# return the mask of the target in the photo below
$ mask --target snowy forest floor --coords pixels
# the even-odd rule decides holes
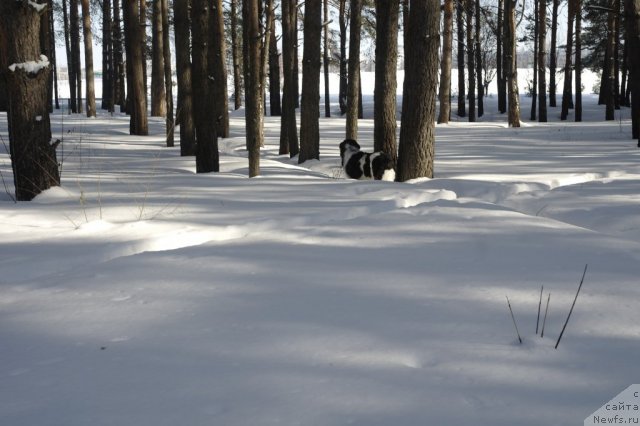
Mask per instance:
[[[628,385],[640,382],[640,278],[640,151],[630,136],[629,110],[616,111],[617,122],[607,122],[594,97],[585,98],[585,122],[558,121],[559,109],[549,109],[550,123],[523,122],[521,129],[506,128],[505,117],[491,112],[475,124],[459,120],[437,127],[435,178],[400,183],[343,180],[337,146],[344,134],[344,118],[321,118],[321,160],[304,163],[278,155],[279,117],[267,117],[260,178],[248,179],[242,110],[232,114],[232,137],[220,141],[222,173],[195,175],[195,159],[179,157],[179,148],[163,148],[164,120],[152,118],[150,137],[128,136],[128,117],[101,113],[97,119],[53,114],[54,137],[61,137],[62,186],[41,194],[32,202],[15,204],[4,191],[0,199],[0,424],[13,426],[338,425],[576,425]],[[0,169],[3,180],[13,191],[5,113],[0,114]],[[551,295],[544,339],[535,333],[541,285]],[[585,264],[589,265],[582,291],[558,350],[553,348],[575,295]],[[373,125],[369,97],[365,120],[360,121],[360,141],[366,150],[372,147]],[[509,297],[523,341],[519,345],[505,298]],[[528,98],[523,98],[523,116],[528,116]],[[487,110],[495,111],[494,98],[488,98]]]

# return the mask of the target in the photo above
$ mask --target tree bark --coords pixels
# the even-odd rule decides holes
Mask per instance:
[[[484,114],[484,88],[482,76],[483,67],[480,40],[481,15],[480,14],[480,0],[474,0],[475,18],[474,46],[475,60],[477,95],[477,117],[482,117]]]
[[[215,116],[211,118],[216,122],[217,135],[222,138],[229,138],[229,118],[227,88],[226,51],[224,28],[224,22],[222,0],[211,0],[212,8],[211,13],[210,30],[212,38],[209,48],[209,54],[208,63],[209,73],[213,79],[211,83],[212,92],[211,93],[215,106]],[[217,144],[216,146],[216,158],[217,156]]]
[[[468,107],[468,118],[469,122],[476,122],[476,88],[475,65],[475,58],[473,32],[473,10],[474,0],[465,0],[466,36],[467,63],[468,81],[468,89],[467,94],[469,106]]]
[[[295,21],[296,11],[296,0],[282,0],[282,32],[283,86],[281,125],[280,146],[279,153],[282,155],[289,154],[291,158],[299,153],[295,108],[296,110],[295,101],[296,92],[293,87],[295,83],[294,72],[294,68],[298,66],[294,61],[294,56],[293,52],[297,47],[297,22]]]
[[[340,39],[340,59],[339,82],[340,80],[339,89],[339,103],[341,114],[345,114],[347,110],[347,97],[348,77],[347,73],[348,65],[346,50],[347,34],[346,0],[339,0],[339,17]]]
[[[607,44],[605,66],[607,72],[603,74],[604,101],[606,105],[605,112],[605,120],[615,120],[615,99],[617,90],[615,87],[615,66],[614,53],[616,48],[615,39],[615,26],[616,22],[615,17],[615,12],[614,8],[615,0],[609,0],[609,6],[611,9],[608,14],[608,21]],[[581,13],[577,9],[576,14]]]
[[[549,64],[549,107],[557,107],[556,98],[556,80],[557,58],[557,38],[558,16],[559,0],[552,0],[553,2],[552,10],[551,33]]]
[[[231,48],[234,82],[234,110],[237,110],[242,107],[242,81],[241,52],[241,43],[238,39],[238,27],[237,18],[238,14],[237,7],[238,0],[232,0],[230,5],[231,9],[230,23],[231,29],[231,40],[232,44]]]
[[[457,115],[460,117],[466,117],[466,105],[465,101],[466,97],[465,80],[465,65],[464,44],[465,40],[464,19],[464,0],[456,0],[457,5],[456,10],[457,38],[457,53],[458,75],[458,100]]]
[[[537,117],[537,98],[539,62],[538,63],[539,53],[539,44],[538,46],[539,38],[539,0],[534,0],[534,38],[533,36],[534,43],[533,58],[534,56],[533,75],[532,96],[530,120],[535,121]]]
[[[216,108],[210,77],[209,59],[211,55],[209,47],[210,41],[210,5],[209,0],[193,0],[192,5],[191,25],[192,35],[193,79],[193,92],[199,95],[194,97],[193,103],[196,135],[196,173],[206,173],[219,171],[219,167],[217,143],[217,124],[215,118]]]
[[[396,129],[397,131],[396,117],[397,101],[396,97],[397,79],[396,73],[398,49],[398,34],[399,4],[397,0],[376,0],[376,32],[374,107],[374,151],[384,151],[395,164],[397,159]],[[447,100],[449,90],[447,87]]]
[[[85,68],[86,76],[85,80],[86,84],[86,111],[87,117],[96,117],[95,86],[93,60],[93,45],[90,13],[89,0],[81,0],[83,21],[83,28],[85,59]]]
[[[573,43],[573,30],[575,14],[574,5],[574,0],[568,0],[568,7],[567,18],[568,22],[567,27],[567,38],[565,56],[564,77],[563,94],[562,101],[561,120],[566,120],[568,115],[569,110],[572,106],[573,103],[571,90],[572,76],[572,65]]]
[[[346,138],[358,140],[358,99],[360,84],[359,78],[360,76],[360,41],[362,18],[362,0],[351,0],[350,15],[349,59],[348,64],[347,108],[346,117]]]
[[[508,123],[510,127],[520,127],[520,115],[519,90],[517,80],[517,56],[516,33],[516,23],[515,14],[516,0],[505,0],[505,23],[506,28],[505,35],[505,55],[506,65],[505,70],[508,87]]]
[[[539,9],[538,29],[539,35],[538,50],[538,116],[539,122],[547,122],[547,103],[546,66],[546,34],[547,30],[546,25],[546,20],[547,0],[540,0]]]
[[[49,103],[47,98],[50,69],[48,58],[40,54],[40,24],[39,13],[33,3],[10,1],[2,1],[0,5],[0,40],[3,40],[0,53],[10,65],[6,76],[9,105],[8,112],[9,141],[11,162],[14,175],[15,197],[17,201],[29,201],[42,191],[60,184],[60,178],[55,150],[58,143],[51,143],[51,132],[49,110]],[[39,65],[36,69],[30,69],[23,64],[34,61]]]
[[[626,39],[629,74],[629,84],[631,93],[632,139],[638,139],[638,146],[640,149],[640,0],[625,0],[625,5]]]
[[[420,177],[427,177],[432,178],[434,173],[436,100],[439,62],[438,53],[439,48],[440,4],[439,0],[411,0],[409,15],[408,49],[412,52],[420,52],[420,54],[412,55],[406,58],[405,77],[403,91],[403,109],[397,169],[397,180],[402,181]]]
[[[269,82],[270,116],[281,116],[282,113],[280,91],[280,55],[278,51],[276,34],[274,30],[270,31],[269,56]],[[274,17],[274,11],[272,8],[272,21]]]
[[[323,13],[324,17],[323,30],[323,65],[324,77],[325,117],[331,117],[329,77],[330,73],[329,66],[330,66],[329,55],[329,21],[330,21],[328,5],[329,0],[323,0]]]
[[[102,17],[102,33],[103,37],[102,50],[102,99],[101,108],[113,113],[113,99],[114,67],[113,45],[112,36],[113,28],[111,8],[111,0],[103,0]]]
[[[174,147],[174,137],[175,123],[174,114],[173,91],[170,38],[169,35],[170,31],[169,20],[169,11],[168,0],[161,0],[162,12],[163,42],[164,70],[164,75],[166,99],[166,118],[165,122],[166,138],[166,143],[167,147]]]
[[[120,105],[120,112],[125,112],[126,108],[125,71],[126,70],[124,62],[123,51],[123,39],[121,27],[120,0],[113,0],[113,41],[114,63],[114,103]]]
[[[261,74],[261,38],[258,0],[243,0],[243,17],[244,67],[245,99],[246,107],[245,111],[246,135],[246,143],[249,154],[249,176],[254,177],[260,174],[260,148],[263,144],[262,98],[263,92],[260,82]]]
[[[582,84],[581,79],[582,67],[581,52],[582,48],[581,37],[582,17],[581,8],[581,0],[576,0],[575,34],[575,102],[574,117],[576,122],[582,122]]]
[[[130,100],[131,104],[130,131],[130,135],[148,135],[148,125],[146,96],[144,86],[143,60],[142,49],[143,45],[142,38],[142,34],[144,27],[141,26],[139,13],[140,11],[138,1],[131,0],[125,2],[124,14],[125,22],[125,46],[127,50],[127,62],[130,63],[130,74],[127,79],[130,81]]]
[[[190,0],[174,0],[174,23],[176,54],[176,68],[178,84],[178,99],[177,120],[180,126],[180,146],[181,156],[194,156],[196,147],[195,130],[195,123],[193,107],[193,89],[191,55],[190,32]]]
[[[497,62],[497,80],[498,102],[498,111],[504,114],[507,110],[507,93],[505,73],[505,69],[504,64],[505,64],[504,45],[504,14],[505,0],[498,0],[498,16],[496,36],[497,46],[496,60]]]
[[[73,67],[73,74],[75,78],[75,86],[76,108],[73,112],[78,113],[82,113],[83,109],[82,102],[82,85],[81,68],[79,32],[78,0],[70,0],[70,29],[71,51],[71,67]]]
[[[304,29],[303,74],[301,108],[300,141],[300,150],[298,162],[302,163],[311,159],[319,159],[319,81],[321,60],[320,55],[322,23],[322,0],[305,0]]]
[[[439,97],[440,107],[438,119],[438,123],[448,123],[451,112],[451,78],[452,56],[452,40],[454,0],[445,0],[444,5],[443,46],[442,51],[441,74],[439,92]],[[395,124],[395,116],[394,121]]]
[[[151,116],[160,117],[166,117],[166,88],[164,78],[164,38],[162,20],[162,0],[153,0],[152,9],[152,51],[151,94]]]

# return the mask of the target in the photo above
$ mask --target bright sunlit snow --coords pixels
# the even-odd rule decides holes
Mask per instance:
[[[164,119],[151,118],[150,137],[129,136],[127,116],[102,113],[95,120],[56,111],[51,118],[54,138],[64,139],[57,152],[62,165],[62,186],[44,192],[33,201],[15,204],[4,190],[0,200],[0,424],[15,426],[52,425],[76,426],[121,425],[151,426],[346,425],[422,426],[427,425],[576,425],[640,377],[640,151],[632,139],[628,109],[617,110],[615,122],[603,122],[604,110],[593,96],[586,96],[584,123],[559,122],[559,108],[549,108],[550,123],[525,122],[521,129],[506,128],[506,117],[496,113],[495,96],[486,100],[487,115],[474,124],[454,116],[450,124],[436,126],[436,178],[405,183],[344,180],[337,146],[344,137],[344,117],[321,118],[321,160],[301,164],[278,153],[280,118],[266,118],[260,177],[248,180],[242,110],[232,113],[231,138],[220,140],[222,173],[195,175],[195,159],[179,157],[179,148],[164,148]],[[5,113],[0,114],[0,170],[9,194],[13,190]],[[366,151],[373,146],[372,96],[365,96],[367,119],[360,122],[360,143]],[[541,285],[544,289],[543,307],[551,293],[544,339],[535,333]],[[554,347],[587,263],[588,271],[570,321],[557,351]],[[519,344],[504,296],[508,296],[524,343]],[[528,117],[529,98],[522,96],[522,117]]]

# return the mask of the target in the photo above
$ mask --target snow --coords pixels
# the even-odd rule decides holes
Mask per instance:
[[[28,4],[32,7],[39,13],[46,8],[46,4],[44,3],[41,4],[36,2],[37,1],[29,0],[28,0]]]
[[[40,70],[49,66],[50,64],[48,58],[44,55],[40,55],[40,61],[29,61],[22,63],[15,63],[9,66],[9,70],[12,72],[16,72],[16,69],[20,69],[24,70],[27,74],[37,74]]]
[[[520,130],[505,127],[505,117],[495,113],[495,98],[488,98],[487,115],[475,124],[458,119],[436,128],[436,178],[402,183],[347,180],[341,177],[338,145],[344,134],[344,118],[321,118],[321,160],[302,164],[278,154],[279,119],[267,117],[260,178],[248,179],[242,110],[231,114],[231,137],[220,141],[222,173],[195,175],[195,159],[179,157],[179,148],[163,148],[164,119],[150,118],[150,137],[128,136],[128,117],[103,113],[90,121],[80,115],[51,114],[53,136],[64,139],[57,152],[62,163],[62,186],[45,191],[32,202],[14,204],[8,194],[0,194],[0,419],[2,425],[325,425],[576,425],[640,377],[637,355],[640,351],[640,153],[630,135],[629,110],[619,111],[620,121],[603,122],[604,110],[588,95],[584,123],[560,122],[558,109],[549,109],[550,123],[526,122]],[[544,338],[534,335],[541,284],[551,299]],[[585,264],[589,265],[585,281],[559,348],[553,348],[573,300]],[[369,117],[359,124],[362,149],[372,150],[373,123]],[[11,168],[6,146],[0,150],[0,172],[10,187]],[[519,345],[504,296],[508,296],[524,343]],[[7,141],[6,114],[1,114],[0,130]],[[523,97],[523,117],[527,115],[529,98]]]

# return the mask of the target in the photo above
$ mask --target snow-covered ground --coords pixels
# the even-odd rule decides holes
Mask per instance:
[[[558,122],[559,109],[549,109],[550,123],[524,122],[521,129],[506,128],[505,117],[495,113],[495,98],[488,98],[487,114],[478,124],[456,120],[437,127],[436,179],[401,183],[352,181],[341,178],[338,147],[344,132],[344,118],[321,118],[321,160],[301,164],[277,154],[279,118],[267,118],[261,177],[248,180],[242,110],[232,114],[232,138],[220,140],[222,173],[196,175],[194,158],[180,158],[178,148],[163,148],[163,120],[151,119],[150,137],[129,137],[127,117],[102,114],[96,119],[58,114],[52,116],[54,136],[61,137],[62,186],[43,193],[32,202],[15,204],[3,190],[0,199],[0,424],[9,426],[342,425],[576,425],[628,385],[640,382],[640,151],[630,137],[629,110],[618,111],[616,122],[603,122],[604,110],[587,96],[584,123]],[[0,114],[0,168],[3,180],[13,191],[5,113]],[[551,297],[544,338],[535,334],[541,285]],[[557,351],[554,347],[587,263],[589,268],[573,314]],[[370,149],[374,124],[370,118],[360,122],[360,142]],[[524,343],[519,344],[504,296],[508,296]],[[523,117],[528,117],[528,98],[523,97]]]

